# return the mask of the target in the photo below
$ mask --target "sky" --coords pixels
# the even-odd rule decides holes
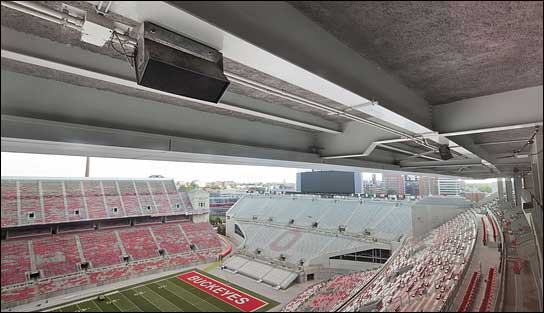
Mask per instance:
[[[152,175],[159,175],[179,181],[190,181],[197,180],[203,183],[215,181],[233,181],[241,183],[261,182],[266,183],[296,183],[296,172],[307,171],[306,169],[275,167],[215,164],[203,163],[179,162],[104,158],[98,158],[92,157],[91,163],[90,177],[146,178]],[[1,176],[66,177],[83,177],[85,173],[85,157],[56,155],[32,154],[1,152]],[[466,183],[489,183],[495,180],[467,180]],[[363,173],[363,180],[370,180],[373,173]],[[381,181],[381,174],[377,173],[377,179]]]
[[[199,163],[140,160],[125,159],[98,158],[91,158],[90,177],[146,178],[152,175],[161,175],[167,178],[172,178],[177,181],[190,181],[197,180],[201,182],[222,181],[249,182],[283,182],[296,183],[296,173],[305,170],[293,168],[254,166],[230,165]],[[31,154],[1,152],[1,176],[8,176],[66,177],[83,177],[85,173],[85,157],[53,155]]]

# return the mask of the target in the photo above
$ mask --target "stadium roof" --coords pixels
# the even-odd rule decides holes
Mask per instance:
[[[73,2],[50,1],[39,3],[2,2],[2,151],[7,151],[169,160],[356,170],[398,170],[480,178],[512,175],[514,169],[530,168],[529,158],[519,158],[516,152],[542,123],[542,2],[437,2],[381,3],[275,2],[266,4],[206,2],[112,2],[105,17],[116,22],[120,29],[134,27],[144,21],[152,21],[219,50],[224,55],[224,70],[231,83],[218,105],[144,88],[136,84],[133,70],[123,56],[106,45],[101,47],[81,42],[81,31],[39,17],[37,12],[68,11],[79,20],[85,11],[93,13],[99,1]],[[442,162],[436,147],[447,142],[455,157]],[[134,37],[134,31],[124,34]]]

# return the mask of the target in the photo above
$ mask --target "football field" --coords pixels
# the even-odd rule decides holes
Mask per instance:
[[[250,311],[259,312],[266,311],[278,305],[277,302],[199,270],[194,269],[170,276],[130,286],[113,291],[49,309],[48,312],[200,312],[221,312],[226,311],[231,312]]]

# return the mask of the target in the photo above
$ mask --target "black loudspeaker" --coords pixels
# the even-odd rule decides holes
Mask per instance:
[[[138,45],[136,55],[136,68],[137,84],[150,88],[174,94],[211,102],[218,103],[230,83],[223,72],[223,57],[221,53],[210,47],[151,23],[145,22],[141,26],[138,32]]]
[[[439,153],[442,160],[448,160],[452,158],[453,158],[453,156],[450,149],[448,145],[444,144],[443,144],[439,146]]]

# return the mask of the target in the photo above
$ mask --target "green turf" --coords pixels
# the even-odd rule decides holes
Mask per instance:
[[[86,299],[73,301],[47,310],[49,312],[226,312],[239,312],[240,310],[207,293],[180,280],[175,277],[184,272],[122,288],[117,290],[104,293],[105,299],[100,301],[97,295]],[[278,305],[279,303],[205,272],[197,269],[191,269],[207,276],[269,303],[257,312],[266,311]]]

